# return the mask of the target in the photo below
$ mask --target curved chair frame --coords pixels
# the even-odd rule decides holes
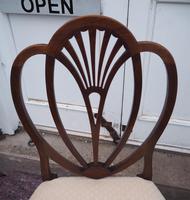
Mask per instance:
[[[152,156],[155,145],[165,128],[170,118],[175,103],[177,90],[177,75],[175,63],[173,58],[167,49],[160,45],[152,42],[138,42],[127,28],[118,22],[110,18],[102,16],[86,16],[72,20],[61,27],[53,36],[48,44],[40,44],[31,46],[23,50],[16,58],[13,64],[11,75],[11,86],[13,99],[17,112],[24,127],[32,139],[36,146],[40,156],[42,176],[43,180],[50,180],[54,177],[50,170],[49,163],[49,158],[53,160],[68,170],[74,173],[85,176],[98,179],[104,177],[114,174],[128,167],[144,156],[144,169],[141,176],[146,179],[152,179]],[[142,84],[142,74],[140,52],[151,52],[157,54],[163,61],[165,65],[167,77],[167,91],[164,105],[158,121],[148,137],[137,150],[128,157],[116,164],[111,165],[124,146],[132,131],[138,112],[141,98]],[[75,158],[78,160],[79,164],[75,164],[62,156],[52,147],[41,136],[30,118],[25,106],[22,94],[21,85],[21,74],[23,66],[27,59],[38,54],[42,54],[46,55],[46,87],[51,113],[59,133],[62,139]],[[56,104],[54,89],[54,69],[55,59],[61,62],[68,70],[72,75],[76,81],[82,94],[86,106],[90,124],[92,137],[93,162],[87,163],[74,146],[70,140],[60,118]],[[98,149],[101,120],[103,110],[107,94],[111,83],[115,75],[125,61],[127,60],[132,57],[134,78],[134,97],[131,112],[127,126],[120,140],[115,149],[104,163],[99,162]],[[96,30],[105,31],[101,48],[100,53],[97,77],[95,71]],[[106,66],[103,72],[102,65],[107,45],[111,35],[117,38],[116,43],[112,50]],[[94,92],[100,95],[100,102],[95,121],[90,102],[89,95]],[[88,31],[89,36],[91,59],[90,69],[81,32]],[[75,37],[84,60],[85,66],[82,66],[76,52],[68,39]],[[108,75],[108,70],[114,57],[122,45],[125,47],[125,51],[117,60]],[[70,60],[62,51],[63,47],[67,49],[74,61],[78,69],[75,68]],[[84,71],[86,70],[86,77]]]

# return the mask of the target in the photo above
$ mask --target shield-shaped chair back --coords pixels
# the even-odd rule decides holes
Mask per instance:
[[[144,170],[141,177],[148,179],[152,178],[152,154],[155,145],[165,128],[170,118],[175,103],[177,88],[177,76],[175,63],[173,58],[166,48],[158,44],[150,42],[137,42],[131,32],[122,24],[110,18],[102,16],[86,16],[72,20],[61,27],[53,36],[48,44],[40,44],[31,46],[25,49],[18,55],[13,64],[11,78],[12,95],[17,112],[24,127],[37,147],[40,156],[42,176],[44,180],[53,178],[49,166],[49,158],[53,160],[72,172],[85,176],[95,178],[102,178],[116,173],[128,167],[144,156]],[[146,140],[129,156],[113,165],[113,162],[126,143],[133,129],[137,116],[141,99],[142,83],[141,52],[151,52],[156,54],[161,57],[165,65],[167,77],[167,91],[164,106],[160,116],[155,126]],[[23,66],[27,59],[38,54],[43,54],[46,56],[45,69],[46,87],[50,110],[59,133],[62,139],[79,164],[75,164],[61,155],[48,143],[43,138],[39,133],[29,116],[26,109],[23,98],[21,88],[21,74]],[[58,109],[56,104],[54,88],[54,70],[55,60],[60,61],[67,69],[76,81],[85,103],[90,124],[92,140],[93,162],[88,163],[77,150],[69,138],[59,115]],[[113,79],[120,68],[130,57],[132,59],[134,79],[134,93],[132,107],[127,126],[120,140],[113,151],[104,162],[99,162],[99,141],[101,121],[105,102],[109,89]],[[97,93],[100,97],[98,111],[95,118],[92,108],[89,96],[93,93]],[[97,42],[96,37],[97,31],[102,31],[103,37],[101,47],[98,53],[99,60],[96,64],[96,52]],[[112,36],[117,39],[111,50],[106,62],[104,60],[109,41]],[[90,59],[88,59],[87,52],[82,35],[84,31],[88,33],[89,39]],[[83,64],[78,54],[70,41],[73,37],[75,39],[83,59]],[[121,48],[124,49],[123,53],[115,60],[116,55]],[[65,48],[70,56],[66,55],[62,50]]]

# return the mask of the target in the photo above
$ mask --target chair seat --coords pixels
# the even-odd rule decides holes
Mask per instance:
[[[110,177],[97,180],[92,179],[84,177],[61,177],[63,178],[58,178],[51,181],[47,181],[40,184],[31,197],[30,200],[140,200],[163,200],[165,199],[157,188],[152,181],[148,181],[138,177]]]

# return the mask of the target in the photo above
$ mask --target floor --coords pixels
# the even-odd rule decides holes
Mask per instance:
[[[190,190],[190,154],[175,153],[175,152],[160,150],[155,150],[153,162],[153,181],[162,185],[166,185],[179,188]],[[22,171],[37,174],[37,169],[39,169],[39,162],[31,169],[32,164],[39,159],[38,154],[35,147],[28,145],[29,137],[25,132],[20,132],[13,136],[6,136],[6,139],[0,141],[0,170],[8,171],[6,170],[12,171],[16,169],[18,171]],[[47,133],[47,134],[43,132],[44,139],[48,142],[62,155],[71,161],[76,163],[76,161],[63,143],[59,135],[55,133]],[[87,162],[91,162],[92,154],[91,144],[91,140],[87,138],[82,137],[70,136],[71,140],[76,148],[84,157]],[[100,149],[101,157],[100,156],[101,161],[105,161],[110,153],[115,149],[115,145],[111,142],[101,140],[99,145]],[[122,171],[119,175],[130,176],[134,176],[137,174],[142,172],[143,164],[143,158],[141,160],[126,170]],[[136,150],[136,146],[132,145],[127,145],[118,156],[115,162],[119,161]]]
[[[28,200],[31,195],[37,186],[41,183],[38,155],[35,146],[28,146],[29,137],[23,131],[13,136],[6,136],[6,139],[0,141],[0,171],[7,175],[3,177],[0,172],[0,200]],[[190,200],[190,156],[185,154],[177,154],[173,152],[155,151],[153,168],[154,174],[153,178],[154,182],[159,183],[158,187],[166,199],[167,200]],[[91,155],[91,142],[88,138],[74,137],[70,137],[74,144],[84,156],[88,162]],[[69,160],[74,161],[64,145],[62,143],[59,136],[55,134],[47,134],[43,133],[43,137],[57,149],[61,153],[66,156]],[[102,153],[101,159],[105,160],[107,154],[115,148],[114,144],[106,141],[101,141],[99,145]],[[130,176],[134,176],[141,171],[143,162],[141,161],[136,164],[127,170],[125,170],[119,175]],[[70,173],[64,170],[53,163],[50,163],[52,170],[60,176],[70,176]],[[125,156],[134,151],[137,147],[129,145],[128,144],[120,156]]]
[[[31,195],[37,186],[41,183],[41,179],[39,175],[31,174],[16,171],[0,177],[0,199],[3,200],[28,200]],[[158,186],[160,190],[163,194],[167,200],[190,200],[190,191],[181,189],[168,187],[162,186]]]
[[[11,173],[5,176],[1,176],[0,179],[0,199],[3,200],[28,200],[31,195],[37,186],[41,183],[41,179],[39,175],[29,174],[28,173],[14,172],[15,173]]]

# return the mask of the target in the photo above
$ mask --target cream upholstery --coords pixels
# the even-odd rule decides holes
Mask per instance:
[[[110,177],[97,180],[87,178],[83,177],[61,177],[63,178],[58,178],[51,181],[47,181],[41,184],[36,190],[31,197],[30,200],[163,200],[165,199],[157,188],[153,182],[145,180],[141,178],[135,177]]]

